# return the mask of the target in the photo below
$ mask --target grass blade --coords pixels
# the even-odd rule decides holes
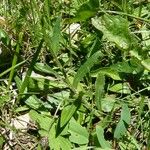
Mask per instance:
[[[12,67],[16,65],[17,62],[20,49],[20,45],[22,41],[23,37],[23,33],[21,31],[19,34],[19,40],[17,44],[16,50],[14,55],[12,63]],[[15,72],[14,68],[12,68],[10,73],[9,78],[7,89],[8,91],[11,84],[11,80],[12,81],[14,74],[14,70]]]
[[[104,74],[100,73],[99,73],[97,77],[97,79],[95,85],[95,94],[96,104],[97,108],[101,111],[102,109],[101,98],[102,100],[103,93],[105,82],[105,78]]]
[[[1,73],[0,74],[0,78],[9,72],[13,69],[14,69],[20,66],[26,62],[28,60],[25,60],[19,63],[14,66],[13,66]]]

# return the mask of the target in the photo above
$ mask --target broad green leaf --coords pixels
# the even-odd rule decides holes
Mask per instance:
[[[37,109],[41,107],[42,105],[41,101],[34,95],[33,95],[29,97],[25,102],[27,105],[34,109]]]
[[[123,104],[121,114],[121,120],[122,120],[128,124],[130,124],[131,116],[130,111],[127,104]]]
[[[110,87],[109,90],[113,92],[119,93],[130,94],[130,92],[131,92],[129,87],[127,83],[119,83],[117,84],[116,84]]]
[[[146,27],[146,25],[143,25],[142,29],[141,27],[141,31],[145,31],[141,33],[143,41],[142,39],[141,43],[142,42],[144,46],[149,47],[150,45],[149,32],[149,31]],[[147,32],[146,33],[146,31],[147,31]]]
[[[141,61],[134,57],[133,57],[130,59],[130,63],[133,68],[134,68],[134,70],[133,74],[134,72],[139,73],[144,71],[144,68],[142,64],[141,65]]]
[[[68,139],[61,136],[58,137],[59,141],[60,145],[61,145],[61,149],[63,150],[67,150],[71,149],[72,146],[69,140]]]
[[[95,95],[96,105],[99,110],[102,110],[102,100],[101,102],[103,95],[105,82],[105,78],[104,74],[100,73],[99,73],[96,80],[95,87]]]
[[[111,78],[115,80],[121,80],[121,79],[118,72],[115,70],[111,68],[102,68],[92,71],[91,72],[91,76],[93,77],[97,77],[98,72],[99,73],[102,73]]]
[[[96,128],[96,132],[98,140],[100,144],[103,149],[111,148],[111,146],[108,141],[105,140],[104,135],[104,130],[101,126],[97,125]]]
[[[102,110],[105,112],[111,112],[114,107],[115,103],[115,97],[113,96],[106,96],[106,97],[102,99]]]
[[[50,117],[42,115],[40,118],[39,117],[37,121],[39,124],[41,129],[43,129],[47,131],[49,131],[49,130],[52,120]]]
[[[100,55],[101,57],[102,55],[103,54],[99,51],[95,53],[89,58],[87,60],[78,70],[74,78],[73,85],[76,89],[78,85],[78,84],[86,74],[90,72],[90,70],[94,65],[94,64],[98,63]]]
[[[55,124],[54,124],[51,129],[48,136],[49,143],[50,149],[58,150],[62,149],[60,150],[67,150],[65,149],[70,150],[71,148],[71,144],[69,140],[68,139],[61,136],[60,135],[56,137],[56,131]]]
[[[61,81],[55,80],[55,78],[51,78],[49,79],[43,76],[39,77],[30,77],[28,84],[29,91],[30,90],[36,92],[44,91],[45,92],[49,92],[50,89],[56,88],[56,87],[60,89],[61,88],[66,88],[66,85]]]
[[[49,66],[46,64],[40,63],[36,63],[34,67],[37,71],[39,71],[43,73],[47,73],[48,74],[57,76],[57,72],[53,71],[55,70],[53,69]]]
[[[48,137],[48,131],[42,129],[40,130],[39,128],[38,133],[39,133],[41,137]]]
[[[39,125],[41,130],[42,129],[46,131],[50,131],[49,130],[52,120],[53,119],[49,118],[51,117],[43,114],[41,114],[33,110],[32,109],[29,113],[30,116],[32,120],[37,122]]]
[[[92,19],[92,23],[94,26],[94,27],[103,32],[105,38],[106,38],[110,41],[115,43],[120,49],[126,50],[130,48],[131,46],[131,44],[134,38],[129,31],[128,27],[128,23],[126,19],[125,19],[120,16],[107,15],[109,14],[105,15],[99,18],[94,18]]]
[[[69,22],[75,22],[84,21],[95,15],[99,7],[99,1],[97,0],[90,0],[86,2],[81,5],[77,11],[77,13],[76,13],[74,18],[73,19],[69,19]]]
[[[37,120],[40,116],[40,115],[37,111],[33,110],[30,110],[29,115],[33,121],[37,121]]]
[[[141,63],[149,72],[150,70],[150,59],[146,59],[142,61]]]
[[[89,138],[89,134],[86,129],[86,128],[83,127],[73,119],[72,119],[69,124],[69,131],[71,134],[69,138],[70,141],[77,144],[86,144],[90,141],[88,140]]]
[[[114,137],[118,139],[122,137],[125,133],[127,131],[123,120],[120,120],[116,127],[114,134]]]
[[[70,120],[74,114],[78,109],[80,105],[80,101],[78,100],[75,101],[75,102],[70,105],[68,105],[65,107],[64,108],[62,111],[60,119],[60,128],[64,127]]]
[[[131,73],[133,72],[134,68],[131,66],[130,66],[128,61],[125,62],[125,61],[121,62],[120,62],[111,66],[110,68],[111,68],[116,71],[118,72]]]

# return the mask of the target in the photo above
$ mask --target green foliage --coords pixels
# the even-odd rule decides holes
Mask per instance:
[[[66,0],[62,1],[46,0],[40,1],[38,0],[26,1],[7,0],[0,3],[0,87],[0,99],[1,129],[0,148],[10,147],[8,149],[36,149],[69,150],[104,149],[102,150],[117,149],[126,150],[135,149],[150,149],[150,120],[150,105],[149,101],[150,79],[150,43],[149,30],[150,26],[149,15],[150,4],[146,1],[136,1],[126,0],[120,1],[114,0],[110,1],[98,0]],[[22,119],[28,124],[22,133],[13,123],[25,114],[30,116],[30,121]],[[13,134],[13,139],[8,138]],[[20,136],[24,136],[23,140]],[[29,137],[31,142],[28,142]]]
[[[118,139],[122,137],[125,133],[127,131],[126,126],[127,125],[131,124],[130,123],[131,117],[129,109],[127,105],[125,104],[123,104],[122,108],[120,121],[119,121],[117,125],[114,133],[114,137]]]
[[[104,37],[108,39],[110,42],[114,42],[120,49],[126,50],[131,48],[131,44],[133,44],[134,38],[131,34],[128,27],[128,21],[120,16],[106,15],[105,15],[100,18],[96,18],[92,19],[92,23],[97,29],[102,31],[104,35]]]
[[[99,57],[103,54],[101,52],[97,52],[95,53],[89,58],[87,60],[78,70],[77,73],[74,78],[73,85],[76,89],[78,85],[78,84],[86,74],[90,72],[90,70],[94,65],[94,64],[98,63],[98,61]]]
[[[71,135],[70,134],[69,140],[72,142],[80,145],[81,143],[81,145],[86,144],[88,144],[89,140],[89,134],[86,128],[81,126],[81,125],[74,120],[72,119],[69,124],[69,131]]]
[[[102,110],[102,102],[101,102],[104,90],[105,80],[105,78],[103,74],[98,74],[97,79],[95,85],[95,97],[96,105],[99,110]]]
[[[100,126],[96,126],[96,132],[98,140],[102,148],[106,149],[107,148],[111,148],[110,144],[105,140],[104,135],[104,131],[102,127]]]

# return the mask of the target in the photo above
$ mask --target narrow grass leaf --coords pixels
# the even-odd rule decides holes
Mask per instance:
[[[55,52],[56,57],[59,51],[59,45],[61,33],[61,26],[60,28],[61,19],[62,18],[58,17],[55,23],[53,30],[53,35],[51,39],[51,48],[53,52],[54,54]]]
[[[1,73],[0,72],[0,77],[4,76],[6,74],[11,71],[11,70],[16,68],[20,66],[26,62],[28,60],[25,60],[19,63],[14,66],[13,66]]]
[[[118,139],[122,137],[125,133],[127,131],[124,123],[123,120],[120,120],[115,129],[114,136],[117,140]]]
[[[89,58],[87,60],[79,69],[76,74],[74,78],[73,85],[76,89],[78,85],[78,84],[86,74],[90,72],[90,70],[94,65],[94,64],[98,63],[100,55],[101,57],[102,55],[103,54],[99,51],[95,53]]]
[[[104,130],[101,126],[97,125],[96,128],[96,132],[98,140],[100,144],[103,149],[111,148],[111,147],[108,141],[105,140],[104,135]]]
[[[128,124],[130,124],[131,116],[130,111],[127,104],[123,104],[121,114],[121,120],[122,120]]]
[[[126,132],[127,131],[126,126],[127,125],[129,125],[131,118],[130,112],[127,104],[123,104],[122,106],[121,117],[119,122],[116,127],[114,134],[114,137],[118,139],[122,137]]]
[[[17,64],[19,54],[20,50],[20,46],[23,38],[23,34],[21,31],[19,34],[19,39],[17,44],[15,53],[13,59],[12,63],[12,68],[10,72],[9,79],[8,83],[7,90],[9,90],[14,74],[15,70],[13,67],[14,66]]]
[[[99,110],[102,110],[102,104],[101,100],[103,95],[103,93],[105,82],[105,78],[104,74],[100,73],[99,73],[96,80],[95,87],[95,95],[96,105]]]
[[[14,79],[18,90],[19,89],[20,89],[22,83],[21,79],[17,76],[14,77]]]

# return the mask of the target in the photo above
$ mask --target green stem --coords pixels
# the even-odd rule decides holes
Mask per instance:
[[[20,49],[20,46],[23,38],[23,34],[21,31],[19,34],[19,38],[16,49],[13,59],[12,64],[12,68],[10,73],[9,78],[7,89],[8,91],[9,89],[14,75],[15,70],[13,66],[15,66],[17,63],[18,58]]]

